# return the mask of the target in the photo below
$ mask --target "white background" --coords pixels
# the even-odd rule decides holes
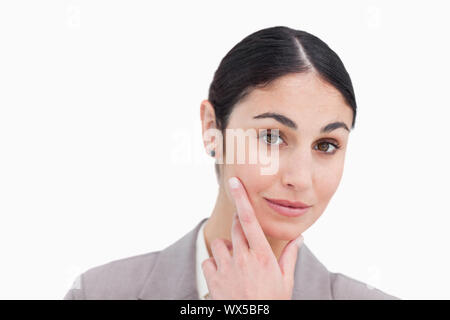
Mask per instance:
[[[448,146],[449,76],[448,12],[445,1],[171,1],[35,1],[1,0],[0,5],[0,299],[61,299],[79,274],[90,268],[110,261],[165,248],[193,229],[199,221],[211,214],[217,192],[213,161],[202,148],[199,108],[222,57],[242,38],[262,28],[281,25],[307,31],[321,38],[341,57],[353,81],[358,107],[355,129],[350,136],[343,178],[338,190],[321,218],[304,233],[306,244],[330,271],[343,273],[403,299],[449,299],[450,276],[448,191],[450,154]]]

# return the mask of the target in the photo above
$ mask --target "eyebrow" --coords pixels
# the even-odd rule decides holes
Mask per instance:
[[[298,127],[296,123],[292,120],[282,114],[270,112],[267,112],[253,117],[254,119],[271,118],[272,118],[284,125],[290,128],[292,128],[296,130]],[[330,132],[339,128],[342,128],[350,132],[349,128],[347,126],[344,122],[336,121],[338,122],[333,122],[326,125],[320,129],[320,133],[326,133]]]

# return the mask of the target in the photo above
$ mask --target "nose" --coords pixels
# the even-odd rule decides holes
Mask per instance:
[[[307,150],[303,150],[299,149],[286,156],[288,157],[280,164],[281,181],[284,186],[290,189],[298,191],[302,191],[306,190],[312,186],[313,174],[312,158],[312,154]]]

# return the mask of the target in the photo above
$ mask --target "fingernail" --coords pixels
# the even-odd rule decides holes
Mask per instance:
[[[304,238],[301,234],[295,241],[298,246],[300,246],[303,242]]]
[[[229,180],[229,184],[230,188],[234,189],[238,188],[239,184],[239,182],[237,178],[235,177],[231,177]]]

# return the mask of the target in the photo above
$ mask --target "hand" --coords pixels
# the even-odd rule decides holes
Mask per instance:
[[[292,296],[295,268],[299,247],[303,241],[303,235],[289,242],[283,250],[278,261],[271,248],[256,217],[244,187],[237,178],[233,177],[230,181],[230,191],[236,205],[237,213],[234,214],[231,233],[232,241],[219,238],[213,240],[211,244],[212,257],[202,262],[202,267],[207,283],[211,299],[224,300],[276,300],[280,299],[290,300]],[[300,244],[295,243],[298,238]]]

